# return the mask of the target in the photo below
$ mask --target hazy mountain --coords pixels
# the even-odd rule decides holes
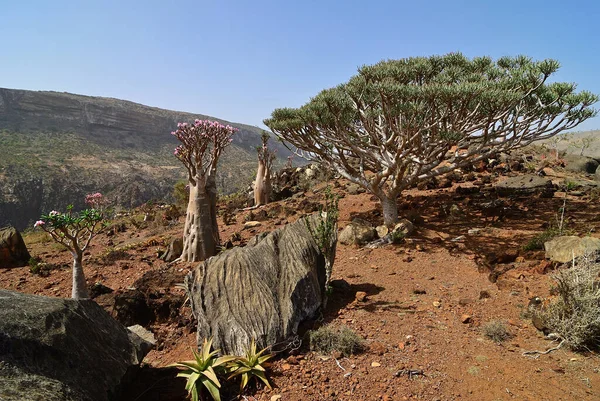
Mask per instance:
[[[178,142],[170,133],[180,121],[192,121],[197,118],[218,120],[240,129],[222,158],[219,169],[218,185],[222,193],[231,193],[250,183],[256,168],[256,146],[260,145],[260,128],[202,115],[166,110],[117,99],[85,96],[66,93],[4,89],[0,88],[0,226],[12,224],[22,229],[40,215],[54,209],[63,209],[68,203],[83,208],[83,199],[86,193],[101,191],[119,205],[127,207],[134,206],[151,199],[165,199],[170,197],[175,182],[185,179],[185,169],[172,153]],[[291,153],[281,144],[273,140],[280,162]]]

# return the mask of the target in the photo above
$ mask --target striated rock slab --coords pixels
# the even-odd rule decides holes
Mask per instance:
[[[543,197],[552,197],[555,191],[554,187],[550,179],[531,174],[526,174],[508,178],[495,184],[494,187],[499,196],[528,196],[538,194]]]
[[[256,340],[260,349],[294,337],[301,322],[314,318],[323,304],[325,298],[324,289],[326,277],[326,259],[308,229],[307,220],[312,226],[316,225],[316,215],[312,215],[267,234],[256,236],[244,248],[234,248],[203,262],[186,277],[186,285],[193,312],[198,321],[198,344],[206,337],[214,337],[214,345],[225,353],[243,355],[252,339]],[[329,261],[333,264],[334,254]]]
[[[0,401],[40,400],[49,401],[105,401],[117,399],[120,387],[139,363],[149,348],[150,344],[118,323],[94,301],[53,298],[0,290]]]

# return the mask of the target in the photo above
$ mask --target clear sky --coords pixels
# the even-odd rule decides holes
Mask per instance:
[[[299,107],[321,90],[346,81],[355,73],[358,66],[386,59],[433,55],[459,51],[470,57],[486,55],[495,57],[524,54],[536,59],[555,58],[563,65],[554,80],[577,82],[580,88],[600,94],[600,0],[573,1],[557,0],[404,1],[304,0],[293,1],[241,0],[202,1],[152,0],[0,0],[0,87],[36,90],[51,90],[119,98],[164,108],[205,114],[236,122],[260,126],[276,107]],[[600,116],[579,126],[577,130],[600,129]]]

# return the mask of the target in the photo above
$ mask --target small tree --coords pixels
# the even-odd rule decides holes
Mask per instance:
[[[263,130],[262,137],[262,146],[257,147],[258,159],[258,165],[256,178],[254,188],[254,198],[256,206],[268,204],[272,195],[271,172],[272,165],[275,158],[275,152],[269,149],[268,146],[269,134]]]
[[[566,129],[570,129],[597,113],[591,106],[599,98],[588,92],[575,93],[576,85],[569,83],[545,83],[560,66],[554,59],[536,62],[524,56],[499,58],[496,62],[487,57],[469,59],[460,54],[449,54],[444,56],[424,57],[384,61],[372,66],[364,66],[346,83],[320,93],[305,105],[297,109],[276,109],[265,123],[275,134],[293,147],[297,155],[329,165],[344,177],[376,195],[382,203],[385,225],[391,225],[398,220],[397,198],[402,191],[422,180],[449,172],[501,152],[506,152],[555,135]]]
[[[184,165],[188,171],[189,191],[189,198],[183,237],[183,253],[178,260],[185,261],[195,261],[204,260],[216,254],[220,242],[217,221],[217,203],[216,173],[219,158],[223,151],[232,141],[231,137],[238,129],[213,121],[196,119],[194,124],[178,123],[178,129],[171,134],[183,143],[175,149],[174,154]]]
[[[569,145],[577,151],[579,151],[579,156],[583,156],[586,150],[590,148],[593,143],[598,140],[598,136],[587,136],[578,139],[574,141]]]
[[[93,207],[95,206],[105,205],[104,198],[101,194],[97,193],[86,196],[86,202],[93,208],[84,210],[78,213],[72,211],[72,205],[68,205],[66,213],[61,213],[57,211],[52,211],[46,215],[42,215],[40,219],[35,223],[34,227],[39,227],[48,233],[55,241],[64,246],[71,252],[73,259],[72,292],[72,298],[77,299],[89,298],[82,262],[83,253],[88,247],[92,239],[97,232],[97,228],[103,219],[102,211]]]

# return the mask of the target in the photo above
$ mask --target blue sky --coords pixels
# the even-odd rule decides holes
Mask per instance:
[[[578,83],[580,88],[600,94],[600,1],[521,0],[487,1],[353,1],[280,1],[246,0],[218,1],[88,0],[60,1],[0,0],[0,87],[39,90],[52,90],[125,99],[153,106],[205,114],[236,122],[258,125],[277,107],[298,107],[321,90],[344,82],[354,74],[358,66],[388,59],[431,55],[459,51],[470,57],[488,55],[494,58],[506,55],[525,54],[535,59],[556,58],[563,66],[553,79]],[[600,116],[579,126],[578,130],[600,128]]]

